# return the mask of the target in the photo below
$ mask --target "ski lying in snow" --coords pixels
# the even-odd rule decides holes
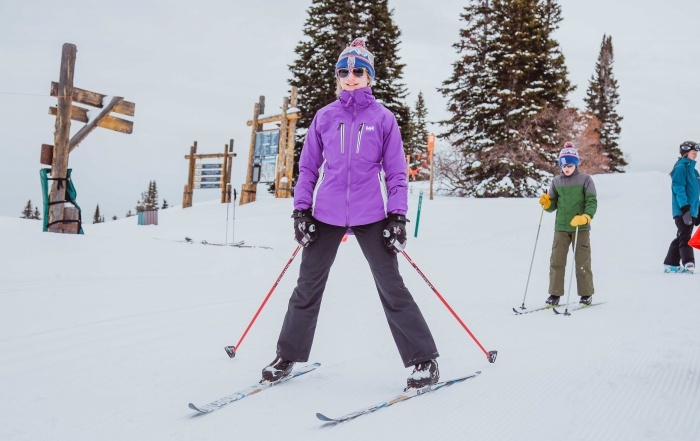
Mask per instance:
[[[439,382],[431,386],[427,386],[419,389],[411,388],[387,401],[382,402],[347,414],[336,418],[330,418],[318,412],[316,415],[318,419],[325,422],[329,425],[333,425],[354,419],[360,416],[375,412],[380,409],[385,408],[397,403],[438,390],[469,379],[474,378],[479,375],[482,371],[477,371],[469,375],[445,381]]]
[[[517,315],[521,315],[550,309],[554,308],[553,307],[553,305],[545,305],[545,306],[538,308],[530,310],[519,310],[515,308],[512,308],[514,313]],[[575,303],[571,303],[567,304],[555,305],[556,306],[563,306],[572,305]]]
[[[223,246],[231,246],[240,247],[244,245],[244,241],[243,241],[232,243],[222,244],[224,243],[212,243],[205,240],[202,240],[200,243],[204,245]]]
[[[202,413],[208,413],[219,409],[226,405],[262,391],[276,385],[286,382],[316,369],[320,367],[320,363],[314,363],[293,370],[289,375],[274,382],[262,382],[235,393],[206,404],[200,405],[196,405],[192,403],[187,404],[189,408]]]
[[[245,241],[241,241],[232,243],[213,243],[206,240],[197,241],[189,237],[185,237],[185,241],[177,240],[174,241],[178,242],[182,242],[192,244],[197,244],[217,246],[230,246],[240,248],[256,248],[269,249],[273,249],[272,247],[255,245],[246,245]]]
[[[607,302],[599,302],[597,303],[593,303],[589,305],[578,304],[581,306],[577,306],[567,310],[564,311],[566,312],[561,312],[556,309],[557,308],[552,308],[554,313],[558,315],[567,315],[567,311],[569,313],[576,311],[589,308],[595,306],[603,304]]]

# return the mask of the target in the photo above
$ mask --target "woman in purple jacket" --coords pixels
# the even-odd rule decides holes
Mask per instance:
[[[424,318],[399,274],[397,255],[406,247],[407,169],[400,132],[395,116],[375,100],[370,87],[375,75],[374,57],[366,48],[364,39],[358,37],[342,52],[335,67],[339,99],[318,111],[308,130],[299,163],[299,174],[294,194],[294,218],[295,240],[304,247],[297,285],[292,294],[277,345],[277,357],[262,371],[263,381],[275,381],[289,374],[295,362],[306,362],[309,357],[324,289],[339,246],[348,229],[352,230],[371,269],[390,329],[405,367],[415,366],[407,381],[407,388],[418,388],[436,383],[439,377],[437,348]]]

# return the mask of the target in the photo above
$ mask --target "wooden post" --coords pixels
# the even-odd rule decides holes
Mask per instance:
[[[220,183],[221,195],[220,199],[221,203],[227,203],[227,192],[226,183],[229,182],[227,178],[227,167],[229,156],[228,157],[229,148],[228,144],[224,144],[224,149],[222,165],[222,174]]]
[[[289,122],[287,126],[286,137],[285,141],[280,140],[281,148],[283,144],[286,151],[284,156],[283,179],[281,179],[282,182],[279,187],[280,191],[278,197],[287,198],[292,197],[292,184],[294,164],[295,138],[296,119],[289,119]],[[297,102],[297,88],[292,86],[290,102],[292,108],[296,108]]]
[[[261,130],[262,126],[258,121],[258,117],[262,114],[264,114],[265,98],[264,96],[260,96],[259,101],[254,107],[254,113],[252,122],[251,137],[251,141],[249,151],[246,181],[242,186],[241,196],[239,205],[243,205],[250,202],[254,202],[256,198],[256,192],[257,184],[253,184],[253,171],[254,157],[256,133]]]
[[[51,177],[65,179],[67,175],[69,152],[69,144],[71,120],[71,112],[73,89],[73,82],[77,50],[76,45],[65,43],[62,49],[62,53],[59,82],[57,112],[55,125],[53,158],[51,172]],[[49,202],[56,202],[65,200],[65,194],[67,186],[67,181],[53,181],[49,197]],[[64,203],[56,203],[49,206],[49,222],[55,222],[63,219],[64,209]],[[63,228],[50,227],[49,232],[63,232]]]
[[[429,193],[429,199],[433,201],[433,183],[434,173],[433,156],[436,137],[435,134],[428,134],[428,153],[430,165],[430,170]]]
[[[194,185],[195,163],[196,159],[195,155],[197,150],[197,141],[194,141],[194,145],[190,147],[189,161],[188,174],[187,184],[185,186],[183,197],[183,208],[187,208],[192,206]]]
[[[286,138],[287,140],[287,131],[289,126],[289,122],[287,119],[287,111],[289,107],[289,98],[285,97],[284,96],[281,111],[281,116],[279,132],[278,153],[278,160],[275,178],[275,197],[279,198],[286,197],[286,191],[281,188],[280,181],[283,176],[285,176],[285,170],[287,151]],[[288,183],[284,183],[285,190]]]
[[[116,106],[123,101],[123,97],[113,97],[109,104],[105,107],[103,109],[98,116],[83,127],[72,137],[69,143],[70,151],[74,150],[83,139],[92,131],[96,128],[101,121],[105,119]]]

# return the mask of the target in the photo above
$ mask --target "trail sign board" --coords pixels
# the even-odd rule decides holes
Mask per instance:
[[[257,132],[255,136],[255,150],[254,156],[260,157],[265,156],[277,155],[279,150],[279,143],[280,133],[278,129],[274,130],[269,130]]]
[[[222,170],[214,170],[208,169],[210,170],[195,170],[195,176],[214,175],[220,175],[222,174]]]
[[[197,163],[195,166],[196,169],[221,169],[222,167],[222,163]]]

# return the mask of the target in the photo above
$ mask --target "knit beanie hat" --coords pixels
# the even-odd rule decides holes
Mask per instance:
[[[558,159],[558,163],[560,167],[572,164],[576,166],[580,165],[580,160],[577,149],[574,146],[572,142],[566,142],[563,149],[560,152]]]
[[[375,77],[374,62],[374,55],[367,50],[364,37],[360,37],[355,39],[351,44],[342,51],[336,65],[336,69],[342,69],[365,68],[372,79]]]

